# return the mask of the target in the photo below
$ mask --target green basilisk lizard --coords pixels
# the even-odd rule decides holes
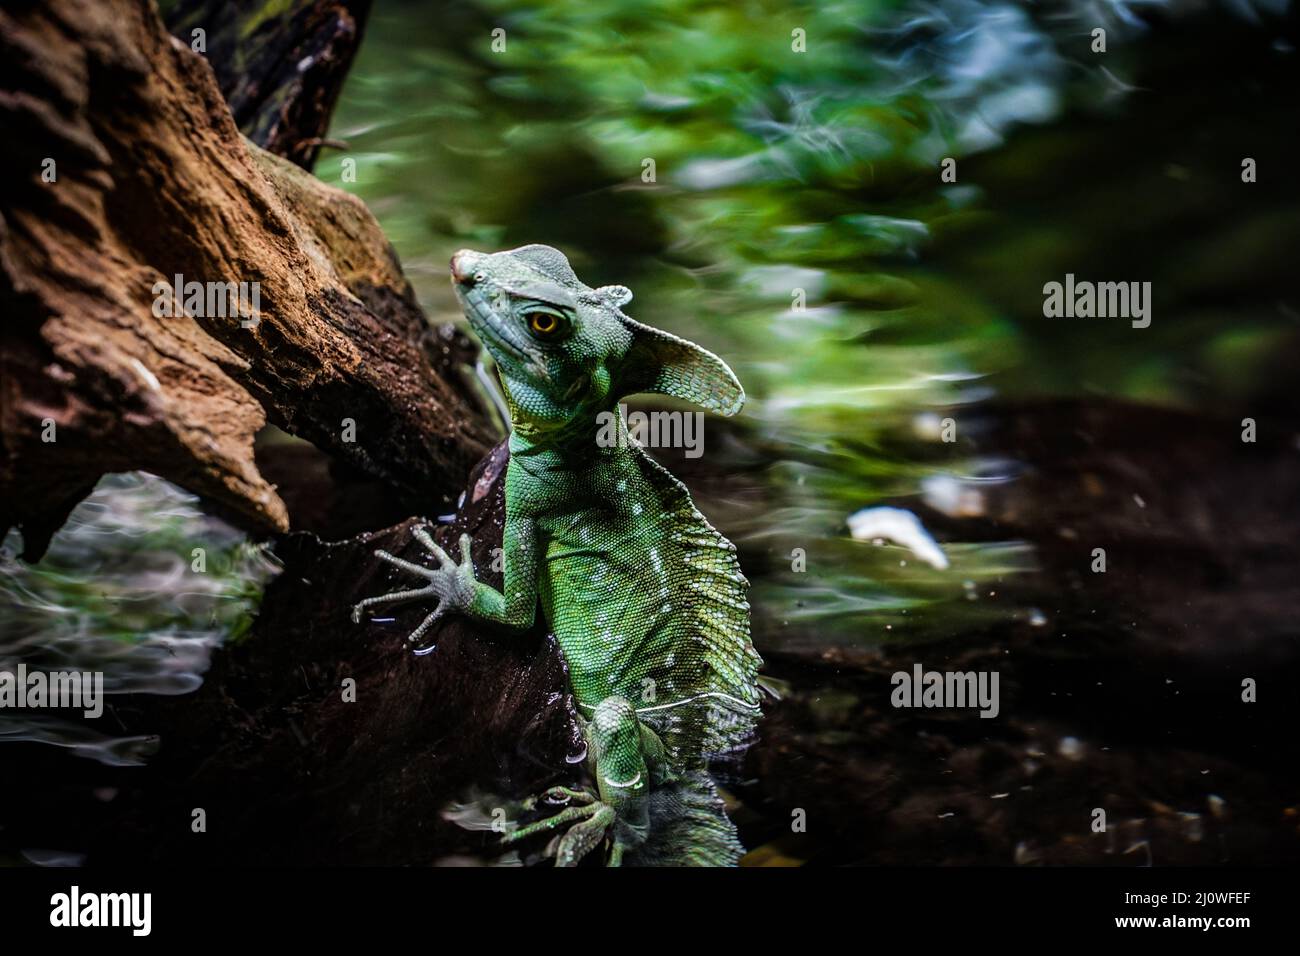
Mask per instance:
[[[421,587],[365,599],[353,610],[354,621],[365,607],[424,599],[437,604],[409,638],[416,643],[448,610],[509,628],[530,628],[539,603],[565,657],[597,792],[556,787],[540,797],[567,806],[549,818],[513,830],[507,841],[562,830],[556,849],[556,865],[571,865],[605,842],[608,863],[633,862],[733,864],[743,852],[706,768],[710,759],[742,749],[751,736],[759,710],[758,657],[750,641],[746,586],[734,548],[694,507],[686,488],[629,439],[618,401],[629,394],[656,391],[728,416],[740,411],[745,394],[730,368],[715,355],[689,342],[631,320],[621,309],[633,296],[624,286],[588,287],[579,281],[563,254],[549,246],[531,245],[493,255],[461,250],[451,260],[452,283],[468,321],[496,362],[512,424],[505,491],[503,587],[499,592],[476,579],[467,535],[461,538],[459,564],[420,529],[413,534],[439,564],[429,568],[379,550],[376,556],[425,581]],[[619,440],[596,440],[611,412],[618,416]]]

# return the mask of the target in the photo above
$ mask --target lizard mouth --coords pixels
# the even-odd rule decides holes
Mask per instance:
[[[488,348],[499,349],[523,365],[541,379],[550,379],[539,357],[518,338],[520,334],[508,318],[501,315],[491,305],[480,283],[469,287],[457,283],[455,292],[462,305],[462,310],[474,330]]]

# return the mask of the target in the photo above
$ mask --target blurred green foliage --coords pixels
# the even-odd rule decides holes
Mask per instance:
[[[978,377],[1016,366],[1019,345],[1013,326],[984,300],[924,264],[934,228],[978,205],[977,190],[939,182],[937,161],[961,150],[960,110],[1012,89],[1045,90],[1041,71],[1015,72],[938,100],[946,79],[930,72],[937,57],[922,51],[912,63],[897,38],[901,3],[493,2],[429,16],[413,5],[380,4],[331,131],[351,148],[322,158],[317,175],[359,193],[378,214],[435,320],[459,320],[446,285],[445,261],[460,245],[489,249],[539,241],[562,247],[587,282],[628,284],[636,295],[629,314],[717,350],[735,367],[751,397],[744,417],[764,450],[763,479],[784,505],[777,535],[757,525],[727,529],[778,556],[799,545],[816,551],[816,587],[840,598],[806,594],[808,575],[754,583],[777,619],[817,614],[840,623],[846,641],[886,633],[891,609],[965,598],[960,584],[1004,572],[998,549],[965,548],[959,568],[941,577],[845,536],[844,517],[881,497],[911,495],[935,465],[880,451],[900,433],[913,438],[912,416],[981,398]],[[863,600],[888,579],[882,601]],[[355,162],[355,184],[342,175]]]

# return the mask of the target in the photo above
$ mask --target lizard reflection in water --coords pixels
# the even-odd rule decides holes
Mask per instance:
[[[447,610],[515,629],[530,628],[539,602],[566,659],[597,792],[557,787],[540,796],[569,804],[553,816],[509,832],[507,841],[563,830],[556,849],[556,865],[572,865],[604,843],[610,862],[730,865],[744,852],[707,770],[710,758],[739,751],[749,740],[759,711],[758,656],[750,641],[746,585],[733,546],[696,510],[684,486],[628,439],[618,400],[633,393],[654,392],[686,400],[723,415],[735,415],[744,403],[744,391],[728,366],[715,355],[687,341],[631,320],[621,309],[633,296],[624,286],[588,287],[579,281],[563,254],[548,246],[532,245],[500,253],[457,252],[451,263],[453,286],[469,322],[497,363],[512,423],[505,495],[503,588],[500,592],[475,579],[468,536],[461,536],[459,564],[442,551],[423,529],[413,533],[440,565],[432,569],[377,551],[378,557],[428,582],[419,588],[365,599],[354,609],[354,620],[367,606],[428,598],[438,603],[410,637],[416,643]],[[596,441],[609,412],[618,416],[619,441]]]

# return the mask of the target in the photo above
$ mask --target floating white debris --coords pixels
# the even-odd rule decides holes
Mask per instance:
[[[932,475],[922,480],[921,489],[924,501],[929,506],[951,517],[968,518],[984,516],[986,509],[984,496],[981,490],[950,475]]]
[[[920,559],[939,569],[949,568],[949,561],[939,546],[914,514],[904,509],[883,506],[862,509],[846,518],[853,539],[867,541],[888,540],[907,548]]]
[[[939,414],[932,412],[923,412],[915,416],[912,421],[913,431],[916,437],[925,440],[938,441],[942,440],[943,424],[943,419]]]
[[[44,867],[79,867],[83,865],[86,858],[85,854],[68,851],[45,849],[22,849],[20,854],[35,866]]]
[[[1016,846],[1014,856],[1014,862],[1019,865],[1030,865],[1038,862],[1040,858],[1038,851],[1029,844],[1024,841],[1019,841]]]

